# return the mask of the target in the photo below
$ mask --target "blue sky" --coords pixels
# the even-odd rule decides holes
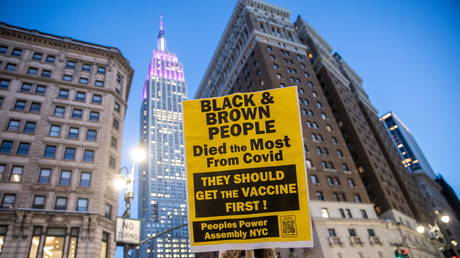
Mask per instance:
[[[372,1],[344,0],[308,0],[272,0],[268,2],[291,10],[292,21],[299,14],[317,30],[324,38],[355,70],[364,79],[364,86],[372,102],[382,114],[390,110],[396,113],[411,130],[434,170],[442,174],[455,190],[460,192],[459,166],[455,163],[459,159],[460,133],[460,2],[453,0],[376,0]],[[97,1],[91,0],[69,1],[40,1],[2,0],[0,21],[19,26],[90,42],[118,47],[129,60],[135,71],[126,120],[123,146],[125,150],[137,143],[141,90],[146,73],[151,52],[155,47],[160,13],[164,15],[168,50],[176,53],[184,64],[189,98],[193,97],[234,6],[236,1],[225,0],[167,1]]]

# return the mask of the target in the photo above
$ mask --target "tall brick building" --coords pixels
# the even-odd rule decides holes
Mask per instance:
[[[127,102],[133,71],[127,60],[117,48],[99,45],[0,23],[0,239],[2,257],[114,257],[115,248],[114,235],[118,193],[112,188],[113,177],[118,173],[121,150],[121,139]]]
[[[439,255],[424,236],[415,232],[416,220],[424,219],[423,204],[417,197],[417,189],[412,188],[401,165],[400,159],[379,119],[362,86],[362,80],[340,57],[316,31],[299,17],[293,25],[288,10],[257,0],[240,0],[236,5],[195,96],[197,98],[219,96],[237,92],[248,92],[282,87],[297,86],[302,120],[307,169],[309,180],[310,205],[314,227],[315,249],[279,250],[281,257],[390,257],[397,246],[411,246],[411,254],[434,258]]]

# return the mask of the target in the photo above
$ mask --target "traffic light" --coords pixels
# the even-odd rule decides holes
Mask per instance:
[[[400,248],[396,249],[394,253],[395,257],[396,258],[410,258],[409,255],[408,250],[406,249],[398,249]]]

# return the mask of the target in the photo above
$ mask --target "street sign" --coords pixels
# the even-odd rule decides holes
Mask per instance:
[[[115,240],[118,246],[119,245],[123,245],[127,244],[134,245],[139,245],[140,241],[140,220],[138,220],[126,218],[117,217],[116,220],[116,229]]]
[[[184,137],[186,157],[187,190],[190,242],[192,252],[200,252],[268,248],[313,247],[310,214],[308,204],[308,195],[303,142],[297,92],[297,86],[257,92],[234,94],[222,97],[184,101]]]

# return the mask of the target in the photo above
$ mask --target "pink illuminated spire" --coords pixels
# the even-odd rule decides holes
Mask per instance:
[[[164,28],[163,17],[164,16],[160,15],[160,28],[157,41],[157,50],[165,51],[166,49],[166,44]]]

